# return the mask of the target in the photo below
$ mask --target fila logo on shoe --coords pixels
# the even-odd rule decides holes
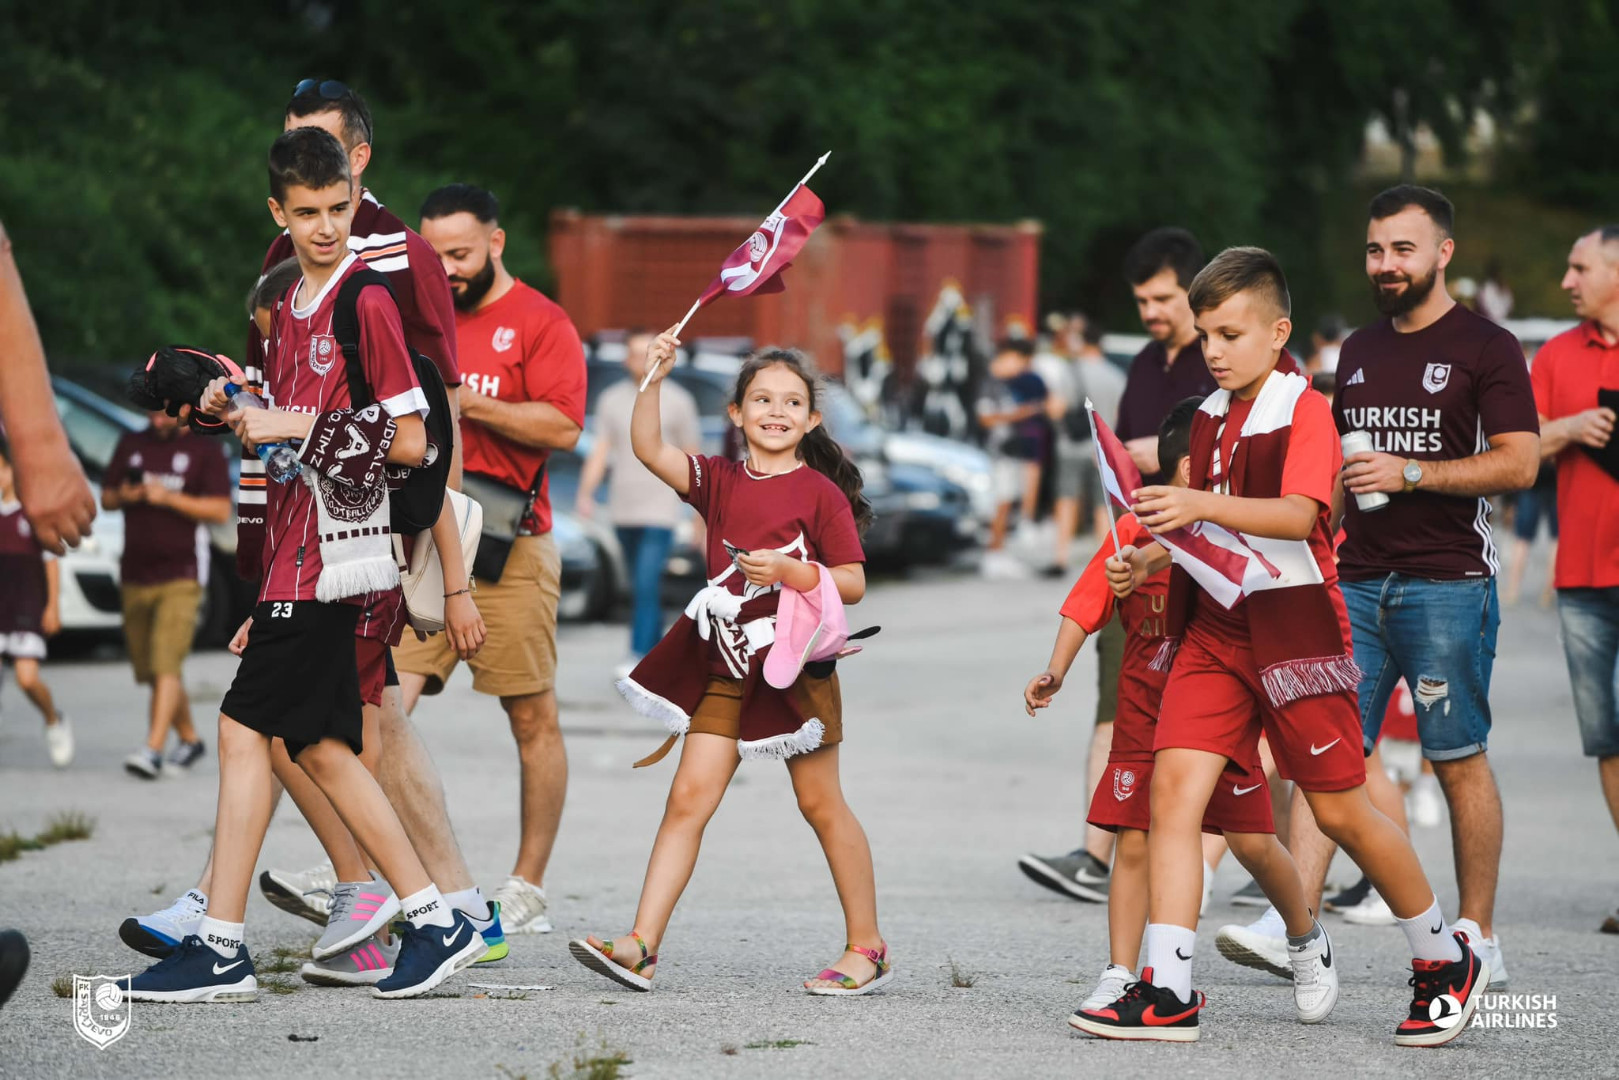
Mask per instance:
[[[404,913],[405,920],[413,921],[419,917],[438,909],[439,905],[439,901],[435,900],[427,903],[418,908],[409,911]]]
[[[1341,741],[1341,736],[1331,741],[1327,744],[1318,748],[1312,743],[1310,750],[1311,756],[1318,756]]]
[[[1264,784],[1262,783],[1243,788],[1234,784],[1233,789],[1233,795],[1240,797],[1258,789]]]

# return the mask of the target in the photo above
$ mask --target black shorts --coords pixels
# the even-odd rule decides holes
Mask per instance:
[[[362,744],[362,705],[354,643],[359,606],[308,601],[264,601],[255,607],[247,644],[231,687],[220,706],[222,714],[264,735],[282,739],[291,758],[323,738],[342,739],[359,755]]]

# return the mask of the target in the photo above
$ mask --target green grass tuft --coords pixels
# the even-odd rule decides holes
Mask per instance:
[[[947,957],[950,971],[950,985],[954,988],[972,988],[976,982],[976,976],[961,969],[953,957]]]
[[[595,1048],[582,1045],[574,1054],[571,1061],[556,1062],[549,1066],[546,1074],[549,1080],[622,1080],[624,1067],[633,1062],[625,1051],[612,1049],[603,1036]]]
[[[50,987],[56,997],[65,999],[72,997],[74,984],[72,975],[61,975],[52,980]]]
[[[800,1046],[814,1045],[810,1040],[790,1039],[762,1040],[748,1043],[744,1045],[743,1049],[768,1049],[779,1050],[790,1049]]]
[[[62,811],[47,819],[45,831],[41,832],[35,839],[40,845],[51,845],[64,842],[90,839],[96,826],[96,820],[78,811]]]

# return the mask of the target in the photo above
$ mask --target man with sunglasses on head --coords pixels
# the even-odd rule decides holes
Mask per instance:
[[[388,276],[409,346],[434,361],[445,383],[452,412],[459,420],[458,389],[461,383],[455,342],[455,309],[449,282],[436,251],[363,186],[362,174],[372,158],[372,114],[361,96],[340,81],[311,79],[298,82],[284,112],[284,130],[317,126],[336,137],[347,153],[358,192],[347,247],[370,267]],[[357,639],[363,668],[386,667],[380,705],[366,704],[367,717],[375,710],[383,753],[377,767],[377,777],[428,872],[451,906],[467,914],[490,948],[480,962],[490,962],[508,955],[497,907],[485,900],[470,875],[450,825],[440,777],[419,736],[402,709],[398,680],[385,642]],[[161,911],[124,920],[119,933],[126,944],[150,956],[164,957],[195,927],[205,907],[213,870],[211,857],[198,885]],[[353,891],[352,883],[340,887],[330,861],[302,872],[270,870],[260,876],[261,889],[274,905],[324,926],[333,912],[333,901]],[[237,563],[244,578],[258,578],[266,490],[263,462],[249,453],[243,459],[238,509],[241,526]],[[306,980],[322,984],[373,983],[389,972],[375,957],[389,961],[398,944],[371,938],[303,968]],[[354,844],[334,809],[280,750],[276,751],[277,778],[292,786],[295,801],[330,853],[333,844]],[[242,366],[251,384],[260,383],[265,342],[252,322]],[[285,231],[271,243],[262,265],[261,278],[295,252]],[[460,488],[460,439],[452,459],[450,485]],[[380,615],[361,624],[392,625],[392,619]]]

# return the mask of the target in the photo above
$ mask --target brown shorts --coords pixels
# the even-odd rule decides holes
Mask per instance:
[[[149,585],[126,584],[122,588],[122,607],[126,648],[139,684],[150,684],[156,676],[179,675],[185,658],[190,652],[197,625],[197,618],[202,596],[202,586],[198,581],[183,579]]]
[[[741,738],[742,680],[711,675],[704,693],[691,718],[688,734],[712,734],[734,739]],[[822,680],[803,675],[788,692],[804,716],[819,719],[824,727],[822,746],[833,745],[842,742],[841,697],[836,672]]]
[[[560,593],[561,560],[557,546],[549,533],[516,539],[499,583],[479,583],[474,599],[488,631],[483,648],[469,663],[473,676],[473,689],[481,693],[506,698],[550,691],[555,684],[557,607]],[[425,694],[438,694],[459,661],[445,633],[437,633],[421,643],[408,628],[401,644],[392,651],[397,671],[426,676]]]

